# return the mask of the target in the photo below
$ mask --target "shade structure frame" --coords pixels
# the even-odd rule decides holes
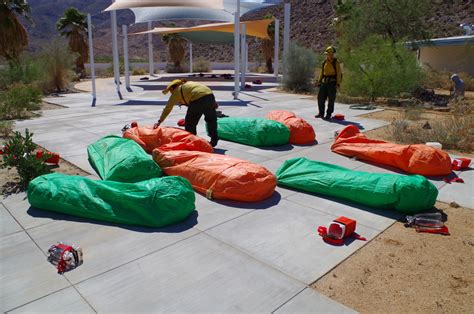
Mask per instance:
[[[168,7],[195,7],[203,9],[211,9],[224,10],[224,0],[178,0],[180,1],[172,0],[117,0],[108,7],[103,11],[111,11],[127,9],[138,8]]]

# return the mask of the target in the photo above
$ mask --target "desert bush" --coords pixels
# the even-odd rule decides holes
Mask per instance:
[[[42,97],[42,93],[39,88],[32,84],[27,85],[20,83],[16,83],[7,90],[0,95],[0,117],[2,120],[11,119],[16,119],[24,117],[24,114],[26,111],[39,110]]]
[[[36,147],[32,140],[33,133],[30,133],[27,128],[25,131],[25,137],[22,136],[20,132],[15,132],[13,136],[5,146],[5,152],[3,156],[3,162],[0,167],[10,169],[15,167],[20,177],[20,189],[25,190],[31,180],[38,176],[49,173],[51,172],[49,167],[43,162],[52,155],[46,154],[37,159],[35,151]]]
[[[421,116],[423,112],[423,108],[422,107],[415,104],[414,105],[410,105],[404,108],[403,115],[404,119],[412,121],[416,121],[420,120]]]
[[[200,58],[195,62],[193,64],[193,72],[209,72],[212,70],[210,62],[202,58]]]
[[[187,72],[186,68],[183,64],[183,66],[176,66],[172,63],[167,63],[165,70],[168,73],[183,73]]]
[[[283,87],[284,89],[296,92],[311,92],[314,88],[313,80],[316,66],[316,55],[312,50],[295,44],[291,44],[287,54],[285,57],[284,67]]]
[[[145,75],[147,74],[147,70],[146,70],[143,68],[133,68],[132,73],[132,75]]]
[[[377,97],[394,97],[404,93],[412,93],[421,83],[423,76],[421,69],[417,63],[416,56],[401,44],[394,45],[377,36],[370,36],[358,48],[344,47],[340,53],[341,57],[344,61],[344,78],[342,82],[342,88],[349,96],[366,96],[373,100]]]
[[[465,85],[465,90],[468,91],[474,91],[474,77],[472,76],[471,76],[465,72],[462,72],[458,73],[459,77],[464,81]]]
[[[4,120],[0,121],[0,137],[7,138],[8,138],[13,130],[14,125],[15,125],[14,121],[11,121]]]
[[[431,89],[439,89],[450,90],[451,84],[450,78],[451,74],[446,71],[442,71],[434,69],[428,66],[422,70],[424,75],[423,76],[422,84],[424,88]]]
[[[44,82],[43,88],[48,91],[55,91],[59,92],[64,90],[68,87],[71,77],[72,68],[74,64],[75,55],[70,52],[67,47],[56,42],[46,48],[40,58],[44,62],[47,78]]]
[[[459,98],[455,98],[457,99],[452,99],[449,103],[450,112],[460,115],[465,115],[474,114],[474,103],[472,103],[465,99]]]
[[[461,151],[474,152],[474,115],[454,115],[443,119],[430,122],[431,128],[427,129],[423,128],[422,124],[416,123],[411,123],[406,120],[395,120],[390,127],[390,131],[392,136],[395,141],[406,144],[420,144],[428,142],[438,142],[442,144],[445,149],[456,149]]]
[[[6,90],[10,86],[15,83],[30,84],[37,81],[44,81],[45,77],[44,66],[40,60],[30,59],[25,57],[21,62],[21,64],[6,67],[0,70],[0,90]]]

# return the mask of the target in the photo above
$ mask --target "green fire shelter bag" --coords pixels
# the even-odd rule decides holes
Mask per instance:
[[[58,173],[54,173],[35,178],[29,184],[27,192],[28,202],[35,208],[91,219],[115,223],[153,227],[162,227],[182,221],[192,213],[195,208],[195,194],[189,181],[181,177],[170,176],[170,177],[157,178],[135,183],[126,183],[111,181],[94,180],[79,176],[71,176]]]
[[[285,161],[276,174],[279,185],[304,191],[333,197],[351,201],[364,205],[377,208],[395,209],[404,213],[411,214],[420,212],[432,208],[435,204],[438,193],[437,188],[423,176],[417,175],[408,176],[393,174],[383,174],[355,171],[342,167],[326,163],[314,161],[304,158],[296,158]]]
[[[284,145],[289,143],[290,132],[287,126],[277,121],[260,118],[252,118],[242,117],[236,118],[228,117],[218,119],[218,135],[220,139],[236,142],[252,146],[277,146]]]
[[[89,145],[87,149],[89,162],[94,169],[103,180],[108,180],[122,182],[130,182],[128,183],[138,182],[162,176],[162,170],[143,149],[135,141],[112,135],[105,137],[94,143]]]

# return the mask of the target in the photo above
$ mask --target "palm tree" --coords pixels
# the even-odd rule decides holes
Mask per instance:
[[[180,69],[181,65],[182,60],[183,61],[185,54],[185,49],[184,45],[186,41],[179,34],[175,33],[171,33],[163,35],[163,41],[168,45],[168,49],[171,60],[173,62],[175,69]]]
[[[4,57],[9,62],[10,66],[17,65],[19,64],[19,54],[25,49],[28,44],[28,36],[25,29],[18,19],[18,15],[23,16],[27,21],[31,22],[29,15],[31,9],[26,0],[2,0],[0,3],[0,56]]]
[[[272,61],[274,53],[274,41],[275,23],[273,22],[268,26],[267,30],[268,36],[269,34],[270,39],[266,39],[262,40],[262,47],[261,45],[263,55],[265,59],[268,74],[269,73],[273,73]],[[268,14],[263,18],[268,19],[273,18],[272,14]]]
[[[83,78],[85,75],[85,68],[84,64],[88,59],[88,44],[86,39],[87,37],[87,26],[86,15],[82,13],[72,6],[65,11],[63,16],[57,22],[56,26],[61,35],[67,37],[69,40],[69,47],[72,52],[78,53],[78,56],[76,60],[76,73],[80,74]]]

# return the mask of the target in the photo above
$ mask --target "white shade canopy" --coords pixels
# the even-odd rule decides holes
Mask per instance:
[[[236,10],[236,0],[223,0],[223,9],[220,10],[216,9],[209,9],[203,10],[202,8],[194,7],[167,7],[145,8],[131,8],[131,9],[135,16],[135,23],[139,23],[155,21],[172,20],[205,20],[214,21],[233,22],[234,18],[233,15]],[[241,15],[253,10],[276,4],[263,3],[263,1],[241,1],[240,10]]]
[[[122,9],[141,8],[164,7],[195,7],[202,9],[213,9],[220,10],[224,9],[224,0],[117,0],[104,11],[120,10]]]

